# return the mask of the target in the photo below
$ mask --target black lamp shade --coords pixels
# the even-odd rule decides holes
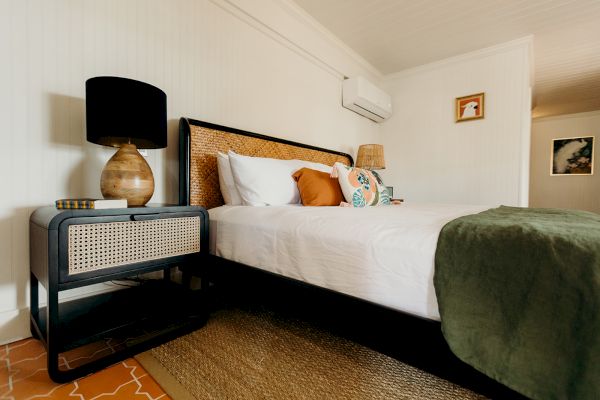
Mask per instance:
[[[91,78],[86,81],[86,111],[87,141],[102,145],[117,147],[125,143],[131,143],[142,149],[163,148],[167,146],[166,93],[156,87],[146,83],[126,78],[103,76]]]

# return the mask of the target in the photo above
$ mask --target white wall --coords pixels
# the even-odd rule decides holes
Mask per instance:
[[[145,81],[163,89],[168,95],[169,139],[166,150],[150,150],[148,158],[157,183],[153,202],[176,202],[178,181],[177,118],[184,116],[354,153],[359,144],[379,141],[379,126],[340,106],[342,75],[365,75],[376,81],[380,78],[375,70],[317,27],[289,2],[272,0],[94,0],[40,0],[20,1],[0,0],[0,171],[3,189],[0,198],[0,343],[28,335],[28,217],[34,209],[62,197],[99,196],[99,178],[102,166],[114,151],[85,142],[84,112],[84,80],[97,75],[117,75]]]
[[[519,40],[397,73],[386,78],[385,88],[393,97],[394,115],[382,125],[382,142],[385,147],[387,169],[381,172],[386,184],[394,186],[394,196],[404,198],[408,201],[441,202],[494,205],[527,205],[528,178],[529,174],[530,70],[531,37]],[[455,98],[485,91],[485,119],[455,123]]]
[[[543,207],[577,209],[600,213],[600,176],[597,158],[599,154],[597,147],[600,139],[600,111],[534,119],[532,125],[531,162],[530,205],[534,207]],[[552,140],[559,138],[589,136],[595,136],[594,151],[594,170],[591,176],[550,176],[551,164]]]

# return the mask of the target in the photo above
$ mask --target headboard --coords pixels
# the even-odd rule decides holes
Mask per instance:
[[[218,125],[181,117],[179,126],[180,130],[179,166],[179,204],[184,205],[198,205],[210,209],[224,204],[220,191],[217,164],[217,151],[226,152],[232,150],[241,155],[285,159],[298,159],[332,165],[336,162],[341,162],[347,165],[353,165],[353,158],[348,154],[295,142]]]

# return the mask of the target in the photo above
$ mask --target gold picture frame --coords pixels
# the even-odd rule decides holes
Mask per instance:
[[[455,99],[455,122],[461,122],[484,118],[485,112],[485,93],[471,94],[473,95],[463,96]]]

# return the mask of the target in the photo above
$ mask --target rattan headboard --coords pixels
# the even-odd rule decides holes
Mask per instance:
[[[344,153],[312,146],[277,138],[195,120],[184,118],[180,118],[180,147],[179,151],[180,173],[180,186],[179,200],[181,205],[198,205],[210,209],[224,204],[220,191],[216,156],[218,151],[225,152],[231,150],[243,155],[284,159],[299,159],[331,165],[338,161],[348,165],[353,165],[352,157]]]

